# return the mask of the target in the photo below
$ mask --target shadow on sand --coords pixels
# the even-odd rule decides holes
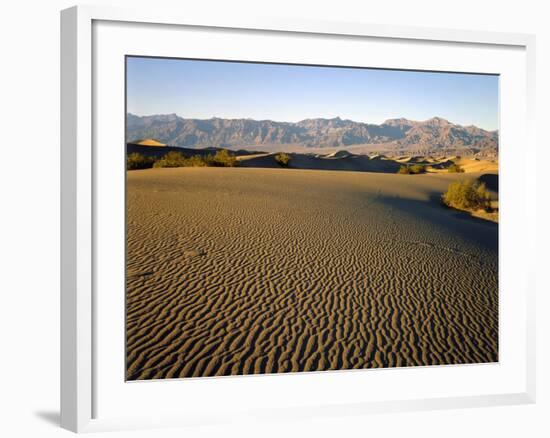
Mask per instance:
[[[476,245],[480,245],[488,251],[498,253],[498,223],[474,217],[467,213],[449,208],[442,204],[441,199],[441,194],[437,192],[430,192],[428,200],[421,200],[387,196],[378,197],[377,201],[389,206],[399,211],[404,214],[412,215],[426,222],[443,230],[448,234],[458,236],[464,241],[468,241]]]
[[[326,156],[318,156],[311,154],[290,153],[291,160],[288,167],[297,169],[308,170],[350,171],[380,173],[397,173],[402,164],[391,160],[377,157],[373,158],[363,155],[344,154],[332,157]],[[240,167],[271,168],[280,168],[274,158],[274,154],[266,154],[266,155],[254,157],[240,161]]]

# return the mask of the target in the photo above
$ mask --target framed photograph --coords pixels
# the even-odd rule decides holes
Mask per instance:
[[[77,432],[256,420],[527,403],[535,402],[534,341],[534,276],[531,252],[536,236],[534,175],[525,162],[533,151],[534,37],[526,35],[344,23],[262,20],[231,22],[173,12],[141,11],[79,6],[62,11],[62,291],[61,343],[62,347],[62,426]]]

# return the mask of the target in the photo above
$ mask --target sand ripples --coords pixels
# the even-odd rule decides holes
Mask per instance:
[[[128,176],[127,379],[145,379],[464,363],[498,361],[497,231],[494,225],[467,220],[428,201],[431,191],[447,185],[449,177],[388,175],[275,169],[201,169],[185,168],[130,172]]]

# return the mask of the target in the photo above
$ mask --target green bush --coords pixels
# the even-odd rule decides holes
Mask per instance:
[[[397,173],[402,174],[418,174],[425,173],[426,171],[426,166],[421,164],[414,164],[412,165],[401,165]]]
[[[235,167],[238,163],[236,157],[232,155],[226,150],[221,150],[216,152],[216,154],[203,157],[199,155],[194,155],[190,157],[186,157],[183,153],[176,151],[170,151],[162,157],[154,162],[155,163],[148,167],[163,168],[188,167],[203,167],[207,166],[220,167]]]
[[[408,174],[410,173],[409,168],[409,166],[403,165],[401,165],[397,173],[400,174]]]
[[[418,174],[425,173],[426,171],[426,166],[421,164],[415,164],[411,166],[410,167],[411,174]]]
[[[468,180],[456,181],[450,184],[447,190],[442,196],[442,200],[444,204],[450,207],[465,210],[477,210],[482,209],[486,211],[490,211],[491,207],[489,191],[488,193],[485,184],[473,179],[466,179]]]
[[[207,164],[203,157],[199,155],[194,155],[190,157],[185,159],[185,164],[183,164],[187,167],[203,167],[207,166]]]
[[[139,153],[130,153],[127,157],[126,166],[127,170],[131,170],[144,169],[153,167],[154,159],[150,157],[145,156]]]
[[[279,153],[274,156],[275,161],[282,167],[288,167],[289,163],[290,163],[291,159],[290,155],[287,154],[282,152],[283,153]]]
[[[175,151],[170,151],[161,158],[154,163],[153,167],[158,168],[164,168],[185,167],[187,164],[187,159],[183,153]]]
[[[215,155],[210,155],[205,158],[206,165],[210,166],[219,167],[234,167],[238,165],[238,162],[235,156],[230,154],[227,150],[223,149],[217,151]]]
[[[459,165],[455,163],[452,163],[447,169],[449,173],[464,173],[464,169]]]

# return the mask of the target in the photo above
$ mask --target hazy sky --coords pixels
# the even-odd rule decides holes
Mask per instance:
[[[489,130],[498,129],[498,76],[438,73],[346,68],[301,66],[128,57],[127,62],[127,111],[139,115],[175,113],[184,118],[247,118],[294,122],[308,118],[322,117],[326,118],[339,117],[361,122],[380,123],[389,118],[403,117],[414,120],[426,120],[436,115],[462,125],[474,125]]]

